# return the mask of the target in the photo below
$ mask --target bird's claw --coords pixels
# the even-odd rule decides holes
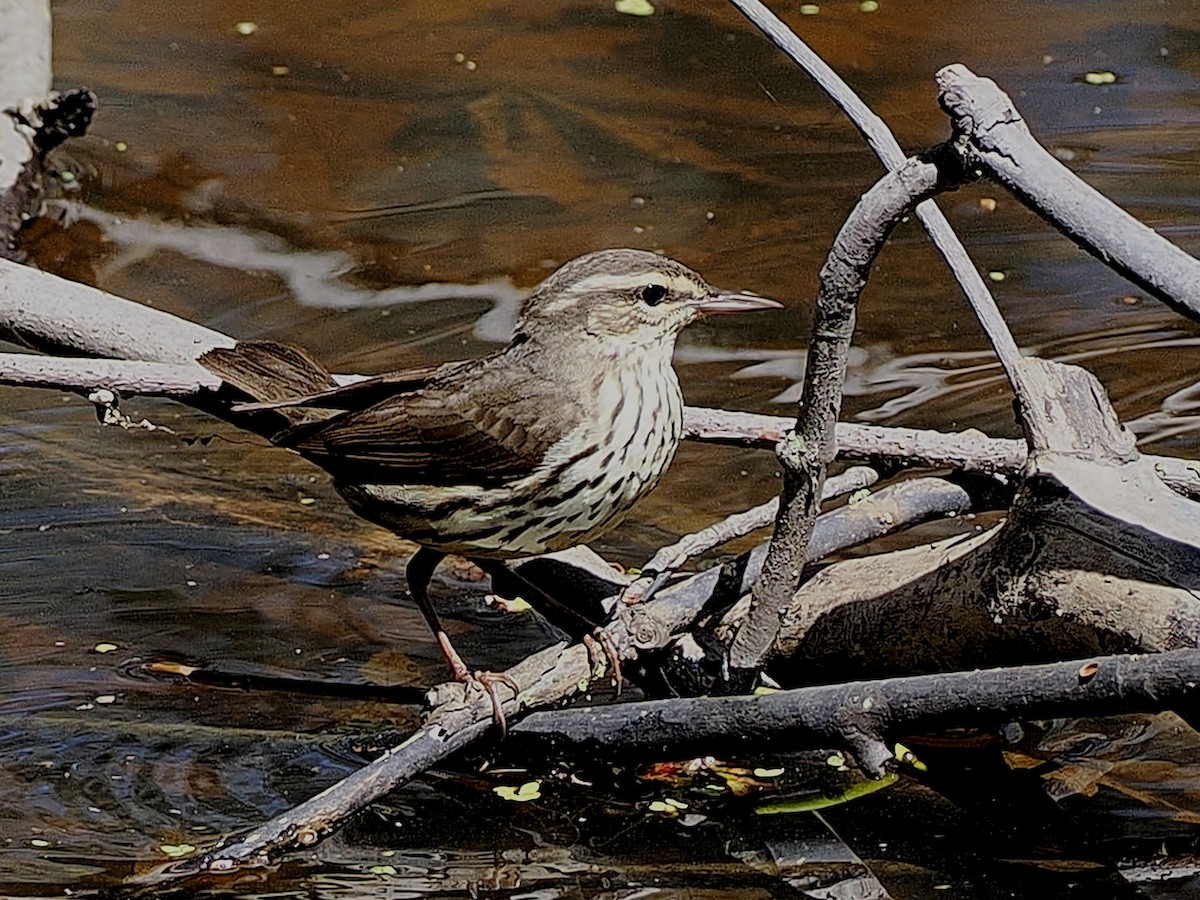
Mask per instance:
[[[519,694],[519,687],[508,674],[477,670],[473,672],[455,673],[456,680],[464,685],[464,699],[469,699],[472,690],[479,690],[487,694],[491,701],[493,721],[499,726],[502,735],[506,734],[507,725],[502,702],[499,695],[498,685],[503,684],[513,692],[514,698]]]
[[[588,652],[589,660],[592,672],[602,668],[605,660],[611,670],[617,696],[621,693],[623,685],[623,676],[619,651],[610,633],[602,627],[597,627],[592,634],[583,636],[583,642]]]

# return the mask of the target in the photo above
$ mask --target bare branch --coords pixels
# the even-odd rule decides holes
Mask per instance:
[[[626,603],[641,602],[650,598],[688,561],[716,547],[747,535],[772,523],[778,512],[780,498],[776,497],[749,510],[734,514],[698,532],[685,536],[675,543],[659,549],[642,569],[642,574],[622,592],[622,601]],[[850,469],[826,481],[822,494],[823,501],[868,487],[878,480],[878,473],[868,467],[858,466]]]
[[[906,163],[906,155],[887,127],[825,62],[759,0],[731,0],[734,6],[765,34],[770,41],[790,58],[822,88],[846,114],[888,170],[896,170]],[[917,205],[916,215],[945,259],[976,315],[1010,380],[1014,378],[1020,353],[1008,327],[982,277],[946,219],[931,199]]]
[[[1195,703],[1200,681],[1200,650],[1182,650],[1153,655],[1104,656],[1043,665],[938,674],[804,688],[754,696],[686,698],[534,713],[512,728],[511,739],[549,738],[608,748],[619,747],[621,753],[761,753],[772,748],[841,748],[852,742],[881,745],[916,732],[954,726],[994,726],[1013,719],[1034,719],[1161,711]],[[885,774],[881,762],[858,760],[866,775],[877,778]]]
[[[943,433],[936,431],[838,422],[835,431],[839,459],[878,463],[887,461],[908,466],[935,468],[953,468],[968,472],[1018,474],[1027,463],[1027,444],[1022,440],[990,438],[980,432]],[[795,419],[744,412],[694,407],[685,407],[684,438],[704,442],[770,449],[774,449],[787,431],[794,427]],[[1144,458],[1153,463],[1161,480],[1178,493],[1200,500],[1200,461],[1146,454]]]
[[[795,430],[786,434],[777,451],[784,468],[782,498],[770,550],[759,582],[754,587],[752,609],[730,648],[730,665],[740,681],[762,664],[778,632],[781,613],[799,586],[827,468],[836,456],[835,422],[839,416],[849,348],[854,328],[857,305],[875,257],[904,212],[939,188],[939,171],[932,165],[913,159],[902,168],[884,176],[856,205],[834,242],[822,270],[802,395]]]
[[[234,338],[133,301],[15,263],[0,259],[0,336],[46,352],[171,363],[191,363],[209,349],[234,346]]]
[[[197,364],[148,362],[142,360],[74,358],[53,357],[35,354],[0,353],[0,384],[74,391],[86,391],[96,387],[102,387],[128,395],[159,396],[188,399],[204,391],[216,391],[220,386],[221,380]]]
[[[937,75],[940,104],[953,119],[955,139],[968,159],[1085,250],[1190,319],[1200,320],[1200,262],[1142,223],[1072,173],[1035,140],[1010,98],[989,79],[977,76],[961,64],[944,67]]]

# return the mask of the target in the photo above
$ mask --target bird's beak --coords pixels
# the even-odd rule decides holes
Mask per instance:
[[[784,308],[782,304],[770,299],[750,294],[715,292],[702,298],[693,301],[689,304],[702,313],[707,314],[735,314],[739,313]]]

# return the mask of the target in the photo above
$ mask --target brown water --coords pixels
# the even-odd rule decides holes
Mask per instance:
[[[720,284],[780,298],[787,312],[690,329],[677,362],[689,402],[783,413],[794,398],[816,273],[840,221],[880,169],[852,129],[812,86],[725,5],[665,3],[648,19],[617,14],[608,3],[61,3],[55,5],[57,84],[91,86],[103,104],[93,131],[61,158],[78,177],[66,227],[29,242],[38,264],[237,335],[301,342],[339,371],[375,371],[486,352],[505,334],[518,298],[559,262],[599,246],[661,248]],[[0,622],[0,891],[43,896],[101,888],[164,859],[163,845],[202,845],[314,794],[415,718],[415,707],[278,692],[191,689],[134,675],[139,659],[195,659],[231,671],[358,683],[433,684],[444,672],[418,615],[393,597],[401,577],[395,540],[355,519],[312,467],[171,402],[126,400],[126,408],[175,432],[102,431],[84,403],[44,391],[0,391]],[[1168,717],[1026,734],[1006,766],[950,754],[931,785],[909,781],[822,815],[755,817],[751,800],[694,792],[691,815],[669,818],[647,810],[663,789],[608,774],[591,790],[554,781],[532,805],[502,802],[489,790],[501,777],[434,776],[400,791],[315,852],[240,890],[247,896],[406,896],[494,889],[514,896],[796,893],[812,878],[869,889],[874,875],[894,897],[1129,896],[1111,864],[1191,851],[1200,807],[1195,733]],[[1014,96],[1037,135],[1089,181],[1194,254],[1200,190],[1200,36],[1192,3],[884,2],[874,14],[840,1],[803,16],[798,2],[777,8],[917,151],[948,131],[934,100],[933,71],[956,60],[995,79]],[[1142,296],[998,191],[981,184],[941,201],[981,268],[1005,274],[994,290],[1022,347],[1090,367],[1108,388],[1118,411],[1156,451],[1200,457],[1200,328]],[[921,233],[904,226],[884,252],[863,304],[846,405],[847,419],[1015,435],[1009,393],[963,300]],[[667,484],[598,549],[635,565],[666,539],[769,496],[777,487],[772,456],[685,446]],[[532,619],[480,610],[481,585],[437,584],[462,650],[478,666],[504,666],[547,639]],[[1190,881],[1174,879],[1152,896],[1189,897]],[[1089,86],[1083,75],[1112,70],[1116,85]],[[1020,760],[1049,757],[1052,772],[1024,769]]]

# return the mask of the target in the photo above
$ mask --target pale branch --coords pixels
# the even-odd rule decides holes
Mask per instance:
[[[880,179],[861,199],[840,230],[822,268],[802,392],[795,429],[784,436],[777,451],[783,467],[783,488],[773,538],[760,580],[754,586],[751,610],[730,647],[731,684],[742,686],[765,659],[778,632],[782,612],[799,587],[826,471],[836,455],[835,424],[840,413],[844,380],[858,302],[876,256],[905,211],[940,188],[938,168],[915,159]]]
[[[734,6],[744,15],[779,49],[792,60],[824,90],[855,126],[888,170],[896,170],[905,164],[907,156],[886,125],[825,62],[759,0],[731,0]],[[916,214],[945,260],[967,299],[1014,387],[1020,352],[1000,311],[980,273],[943,214],[931,199],[917,205]]]
[[[991,438],[973,429],[955,434],[928,430],[838,422],[835,430],[839,460],[877,463],[888,462],[916,467],[957,469],[966,472],[1013,475],[1021,473],[1027,462],[1027,444],[1024,440]],[[684,439],[737,446],[774,449],[782,438],[796,424],[793,418],[700,407],[685,407]],[[1200,461],[1147,454],[1164,483],[1182,495],[1200,499]]]
[[[974,504],[969,492],[961,486],[936,476],[904,480],[881,488],[860,499],[819,516],[814,524],[807,555],[811,560],[821,560],[852,547],[935,519],[960,516],[973,510]],[[809,620],[808,581],[792,598],[780,613],[784,636],[796,641],[796,629],[788,626],[799,619]],[[751,598],[744,595],[723,617],[719,630],[725,643],[731,643],[737,630],[743,623],[750,608]],[[740,559],[742,578],[752,585],[759,580],[769,549],[769,542],[756,547]],[[866,559],[880,561],[881,574],[888,571],[888,559],[894,554],[880,554]],[[842,563],[834,563],[823,572],[837,571]]]
[[[687,562],[714,548],[745,536],[772,523],[778,511],[779,498],[775,497],[765,503],[732,515],[697,532],[685,536],[673,544],[660,548],[642,568],[641,573],[622,593],[622,602],[631,603],[649,599]],[[823,501],[866,488],[878,481],[878,473],[868,467],[856,466],[828,479],[822,492]]]
[[[1186,317],[1200,321],[1200,262],[1142,223],[1086,183],[1050,154],[1034,137],[1011,100],[992,80],[975,75],[963,65],[950,65],[937,72],[940,104],[952,119],[956,142],[967,163],[978,167],[1085,250]]]
[[[1115,715],[1192,706],[1200,695],[1200,651],[1188,649],[1158,654],[1103,656],[1049,664],[935,674],[801,688],[760,695],[672,699],[540,712],[530,715],[512,729],[510,740],[547,744],[579,743],[581,751],[603,747],[606,753],[676,755],[740,753],[754,758],[773,751],[813,748],[838,749],[857,742],[870,755],[857,760],[865,775],[879,779],[893,755],[887,746],[911,734],[964,726],[993,727],[1015,720]]]
[[[58,357],[26,353],[0,353],[0,385],[44,388],[76,392],[84,392],[101,387],[125,395],[162,396],[190,401],[203,392],[214,392],[221,386],[221,380],[198,364],[150,362],[144,360]]]
[[[0,353],[0,384],[18,387],[35,387],[82,393],[103,387],[127,396],[156,396],[190,402],[219,388],[221,381],[201,366],[191,363],[156,363],[139,360],[57,357],[25,353]],[[835,429],[839,460],[930,468],[949,468],[969,472],[1012,475],[1020,472],[1028,458],[1024,440],[992,438],[975,431],[948,433],[928,430],[838,422]],[[700,407],[684,407],[684,440],[772,450],[795,423],[795,418]],[[1146,454],[1165,483],[1177,492],[1200,500],[1200,461]],[[363,377],[359,375],[337,375],[339,381],[350,382]],[[3,276],[0,272],[0,303],[3,295]],[[105,301],[120,299],[101,293]]]
[[[898,464],[910,458],[913,465],[936,468],[943,467],[988,474],[999,473],[1012,474],[1020,470],[1026,460],[1026,443],[1017,439],[996,439],[974,430],[956,433],[946,433],[929,430],[838,422],[835,431],[840,457],[862,461],[887,460]],[[699,407],[685,407],[683,438],[702,442],[774,450],[785,434],[795,427],[796,420],[790,417]]]
[[[820,516],[814,526],[807,557],[814,562],[888,534],[893,534],[917,524],[939,518],[958,516],[973,510],[973,501],[968,490],[943,478],[921,477],[900,481],[886,486],[848,504]],[[779,614],[783,616],[802,598],[792,597]]]
[[[191,363],[209,349],[234,346],[235,339],[168,313],[18,264],[0,258],[0,336],[46,352],[167,363]]]
[[[815,521],[807,553],[812,560],[819,560],[885,535],[892,534],[934,519],[957,516],[971,511],[973,502],[967,490],[942,478],[925,477],[911,479],[888,485],[846,505],[822,514]],[[769,550],[769,542],[752,549],[741,562],[743,580],[748,586],[758,581]],[[744,616],[747,606],[726,616],[726,626],[736,626]],[[784,619],[795,614],[795,606],[804,602],[797,594],[781,614]]]

